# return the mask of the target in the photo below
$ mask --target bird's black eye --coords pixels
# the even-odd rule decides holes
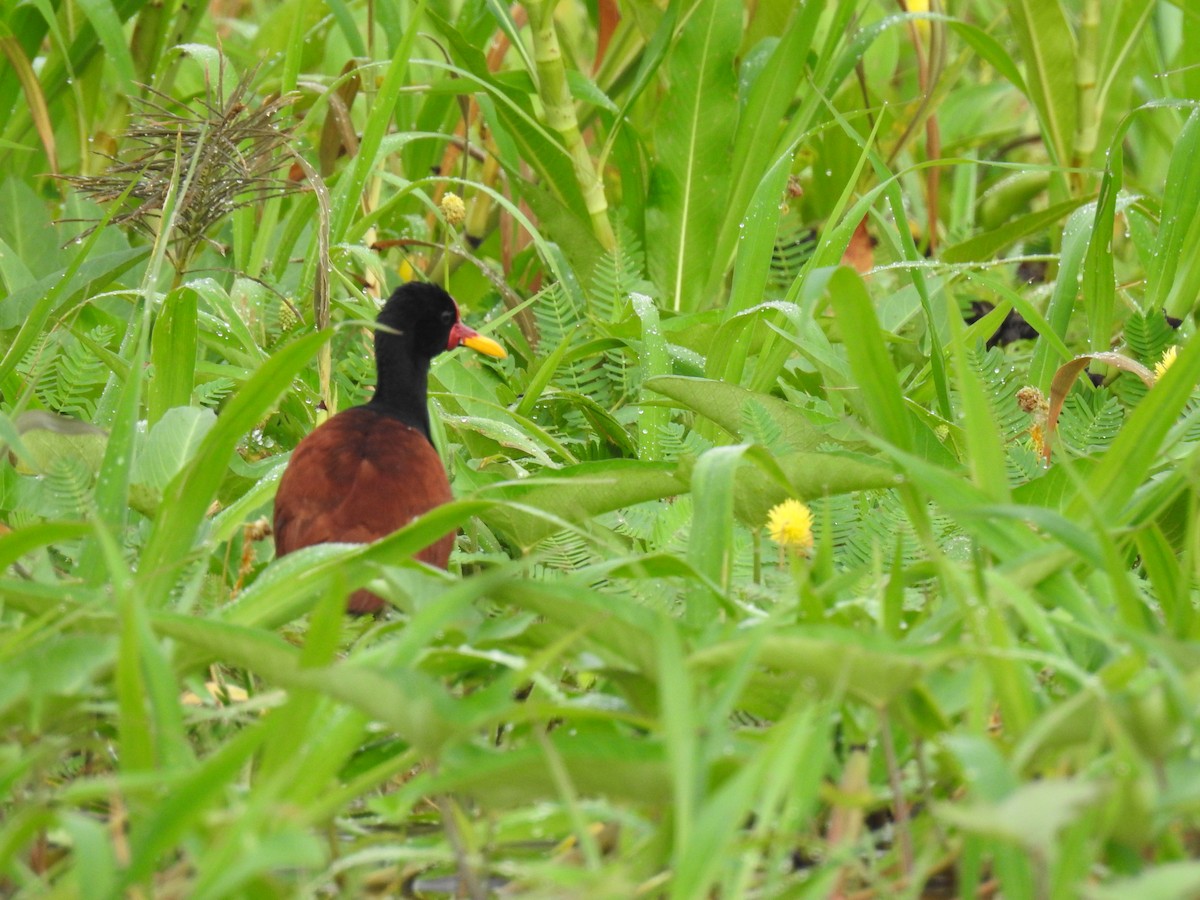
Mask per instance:
[[[446,325],[452,325],[456,318],[453,312],[449,310],[444,310],[441,314],[441,321]]]

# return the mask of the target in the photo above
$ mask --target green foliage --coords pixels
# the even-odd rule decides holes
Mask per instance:
[[[1187,896],[1196,893],[1200,619],[1196,614],[1200,347],[1194,339],[1200,242],[1196,11],[1173,0],[971,0],[906,14],[900,2],[744,3],[736,0],[508,5],[482,0],[232,6],[92,0],[78,5],[10,4],[0,45],[0,557],[0,895],[358,896],[370,892],[468,896],[913,896],[952,879],[957,896]],[[369,322],[392,285],[417,276],[447,284],[468,322],[506,344],[508,360],[440,355],[429,379],[434,436],[460,498],[372,545],[326,544],[273,560],[267,523],[289,450],[327,414],[368,399],[373,384]],[[1064,362],[1114,347],[1151,369],[1178,353],[1152,386],[1097,361],[1070,386],[1047,459],[1047,392]],[[460,532],[449,574],[415,565],[411,554],[451,530]],[[366,585],[391,602],[388,619],[348,620],[345,595]],[[811,548],[797,513],[784,499],[805,500],[812,518]],[[445,192],[464,198],[466,220],[448,222]],[[969,325],[959,310],[993,309]]]
[[[37,398],[45,408],[89,421],[95,418],[96,404],[102,386],[106,383],[109,373],[103,359],[97,356],[91,346],[108,347],[114,336],[114,329],[108,326],[98,326],[87,334],[87,345],[69,332],[55,331],[46,333],[36,346],[31,348],[17,368],[20,375],[31,382]]]

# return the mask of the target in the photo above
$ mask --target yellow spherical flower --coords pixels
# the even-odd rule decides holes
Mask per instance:
[[[811,512],[807,505],[796,499],[788,499],[770,509],[768,520],[768,530],[772,539],[781,545],[807,549],[813,545],[813,534],[812,530],[813,520]]]
[[[447,223],[451,226],[459,226],[466,218],[466,208],[463,199],[453,192],[446,192],[441,201],[441,209]]]
[[[1155,376],[1160,379],[1174,362],[1177,355],[1177,346],[1171,346],[1165,350],[1160,359],[1155,365]]]

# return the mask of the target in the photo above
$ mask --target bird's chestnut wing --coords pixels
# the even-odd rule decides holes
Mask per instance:
[[[372,542],[406,525],[418,516],[452,499],[447,476],[436,451],[421,432],[394,418],[360,406],[336,415],[299,443],[281,480],[275,502],[275,540],[277,556],[320,542]],[[449,534],[417,555],[426,562],[445,567],[454,538]]]

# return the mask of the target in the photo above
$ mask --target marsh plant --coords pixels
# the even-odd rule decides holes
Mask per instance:
[[[206,80],[204,93],[189,102],[179,102],[151,87],[145,87],[145,96],[132,98],[128,127],[118,142],[119,152],[107,156],[111,163],[101,174],[64,176],[76,189],[100,205],[119,204],[109,220],[114,225],[132,227],[169,244],[168,256],[177,273],[184,273],[200,247],[236,208],[257,205],[295,190],[302,184],[279,174],[291,161],[292,124],[285,120],[294,95],[256,97],[252,91],[254,71],[241,78],[227,94],[224,89],[223,64],[215,83]]]

